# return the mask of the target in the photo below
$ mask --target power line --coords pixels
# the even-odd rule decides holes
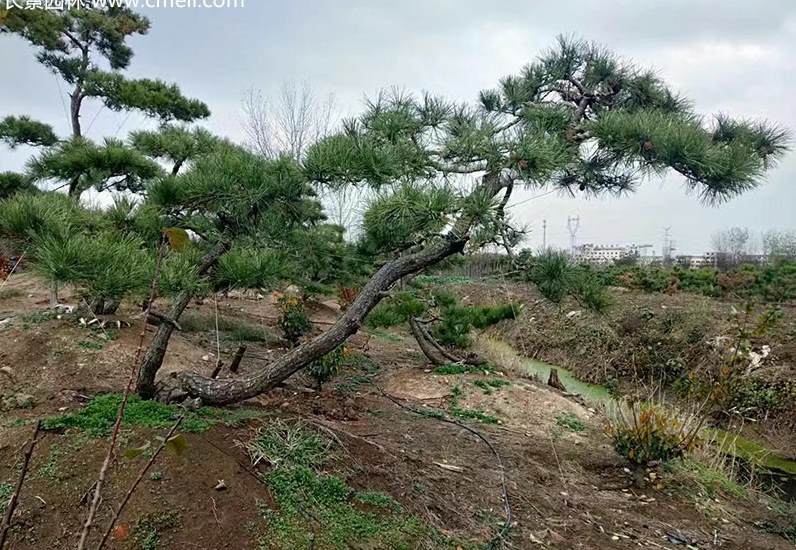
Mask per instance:
[[[95,114],[87,128],[86,131],[88,133],[97,119],[100,113],[104,110],[105,106],[104,104],[100,106],[100,107]]]
[[[66,104],[64,97],[64,94],[61,87],[60,82],[57,76],[53,74],[53,77],[55,80],[58,88],[59,94],[67,123],[67,127],[71,127],[71,121],[69,113],[67,109]]]
[[[521,205],[533,200],[544,197],[558,191],[558,189],[553,189],[544,193],[531,197],[510,205],[505,208],[513,208],[517,206]]]

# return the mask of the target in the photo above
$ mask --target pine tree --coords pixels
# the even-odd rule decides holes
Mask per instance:
[[[321,228],[324,217],[312,187],[295,161],[286,157],[271,160],[263,158],[226,142],[216,140],[214,150],[195,159],[184,173],[159,179],[147,186],[147,200],[139,208],[153,212],[162,230],[172,227],[191,231],[198,237],[181,252],[170,252],[165,264],[161,292],[173,296],[170,311],[156,314],[163,322],[149,345],[139,371],[137,390],[142,397],[151,399],[156,393],[155,377],[162,364],[171,335],[186,307],[196,295],[239,288],[265,288],[275,286],[279,280],[301,279],[306,270],[306,254],[302,247],[307,238],[301,236]]]
[[[89,188],[122,190],[132,188],[141,181],[157,176],[156,166],[139,153],[116,140],[107,140],[99,146],[84,138],[81,118],[86,99],[96,99],[112,111],[139,111],[163,122],[176,121],[189,122],[209,116],[209,109],[200,101],[184,97],[177,86],[159,80],[126,78],[123,73],[130,63],[134,52],[127,43],[128,37],[147,34],[150,24],[147,18],[126,7],[92,7],[86,5],[78,8],[0,8],[0,33],[12,33],[24,39],[37,49],[36,60],[69,85],[71,135],[69,139],[59,140],[50,126],[24,117],[8,117],[0,123],[0,138],[14,147],[21,144],[33,145],[47,148],[41,156],[31,161],[30,177],[36,181],[51,180],[63,182],[71,196],[76,197]]]
[[[682,175],[688,187],[708,204],[727,200],[761,184],[767,169],[787,151],[787,132],[769,123],[737,121],[722,116],[709,123],[695,112],[688,101],[674,93],[653,73],[641,70],[592,43],[561,38],[555,47],[517,74],[503,79],[497,89],[482,91],[476,105],[454,104],[428,94],[420,98],[398,93],[384,94],[368,104],[365,114],[346,123],[344,132],[325,138],[308,150],[304,164],[305,176],[313,182],[330,186],[357,185],[377,189],[387,197],[372,206],[369,235],[384,261],[332,328],[249,376],[230,380],[210,380],[188,372],[179,377],[185,391],[210,403],[230,403],[258,395],[335,349],[358,330],[366,316],[402,277],[413,275],[455,254],[489,241],[511,246],[516,232],[505,209],[516,186],[558,189],[589,195],[630,193],[646,178],[672,170]],[[386,232],[377,227],[386,218]]]

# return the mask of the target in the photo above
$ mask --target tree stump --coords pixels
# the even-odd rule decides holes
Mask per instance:
[[[548,380],[548,385],[561,391],[566,392],[566,388],[563,384],[559,378],[557,369],[551,368]]]

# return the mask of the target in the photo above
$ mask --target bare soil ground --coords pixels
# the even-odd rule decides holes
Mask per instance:
[[[163,454],[124,512],[110,548],[252,549],[269,536],[262,509],[276,506],[272,492],[261,476],[268,468],[254,466],[238,442],[246,441],[257,427],[278,418],[303,421],[333,442],[334,461],[325,467],[357,490],[384,491],[423,521],[446,533],[483,547],[493,540],[506,518],[501,486],[504,474],[512,517],[505,545],[511,548],[757,548],[793,548],[793,544],[762,527],[785,522],[756,495],[740,500],[719,494],[709,498],[681,485],[662,470],[652,482],[646,471],[632,471],[603,435],[600,416],[559,392],[527,380],[507,366],[501,373],[442,376],[433,373],[412,339],[402,329],[357,335],[350,344],[356,360],[318,395],[300,378],[245,404],[258,417],[185,435],[189,448],[183,456]],[[96,394],[122,391],[140,331],[141,315],[130,307],[114,318],[131,323],[108,336],[83,326],[74,317],[52,318],[44,313],[48,292],[25,273],[12,277],[0,302],[0,369],[0,396],[27,395],[33,398],[30,407],[0,411],[0,484],[13,482],[33,420],[78,410]],[[11,549],[74,549],[86,508],[85,501],[102,460],[106,442],[80,431],[48,432],[37,447],[11,535]],[[209,374],[219,349],[227,362],[238,345],[228,338],[216,340],[214,332],[181,332],[171,340],[165,371],[192,369]],[[218,301],[218,314],[257,324],[274,334],[275,314],[271,298],[231,297]],[[119,458],[112,468],[98,523],[103,526],[141,467],[141,461]],[[504,463],[502,470],[489,446],[461,425],[441,421],[436,411],[450,409],[453,403],[462,410],[477,411],[497,423],[460,420],[490,441]],[[277,339],[251,343],[241,370],[245,373],[284,351]],[[163,431],[128,426],[123,433],[122,448],[134,447]],[[318,331],[336,315],[334,304],[317,304],[312,313]],[[216,304],[191,305],[191,312],[213,317]],[[485,390],[473,382],[497,378],[508,383]],[[137,535],[143,526],[154,526],[157,537],[146,540]],[[578,419],[584,429],[571,431],[559,418]],[[214,489],[223,479],[226,490]]]

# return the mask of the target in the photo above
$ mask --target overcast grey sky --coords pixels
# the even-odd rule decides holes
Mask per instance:
[[[131,41],[136,53],[129,73],[177,82],[186,94],[205,100],[214,114],[204,125],[235,140],[242,140],[240,101],[247,88],[257,87],[273,93],[285,80],[308,81],[320,94],[333,93],[344,114],[356,114],[365,95],[375,94],[380,88],[396,85],[412,91],[428,90],[459,100],[475,100],[480,89],[494,87],[500,77],[517,71],[563,33],[598,41],[641,65],[655,68],[674,87],[693,99],[698,110],[706,114],[724,112],[748,118],[766,118],[794,130],[796,125],[793,103],[796,86],[796,1],[792,0],[603,0],[533,1],[407,0],[397,1],[298,0],[288,1],[248,0],[244,9],[142,9],[153,23],[149,35]],[[512,214],[534,230],[525,245],[535,247],[541,244],[541,219],[548,219],[548,244],[567,245],[566,216],[581,216],[580,242],[616,243],[647,242],[660,250],[664,226],[670,225],[680,253],[698,253],[708,249],[712,232],[737,224],[759,232],[768,228],[796,229],[796,152],[770,172],[766,185],[719,207],[705,207],[684,192],[682,181],[675,176],[647,183],[635,196],[584,201],[552,194],[514,207]],[[66,135],[67,121],[56,79],[35,62],[33,49],[14,37],[0,34],[3,55],[0,61],[0,114],[27,114],[53,124]],[[142,116],[111,113],[89,103],[83,120],[90,137],[122,135],[145,124]],[[31,151],[0,149],[0,171],[19,168]],[[515,203],[538,194],[538,190],[517,193]]]

